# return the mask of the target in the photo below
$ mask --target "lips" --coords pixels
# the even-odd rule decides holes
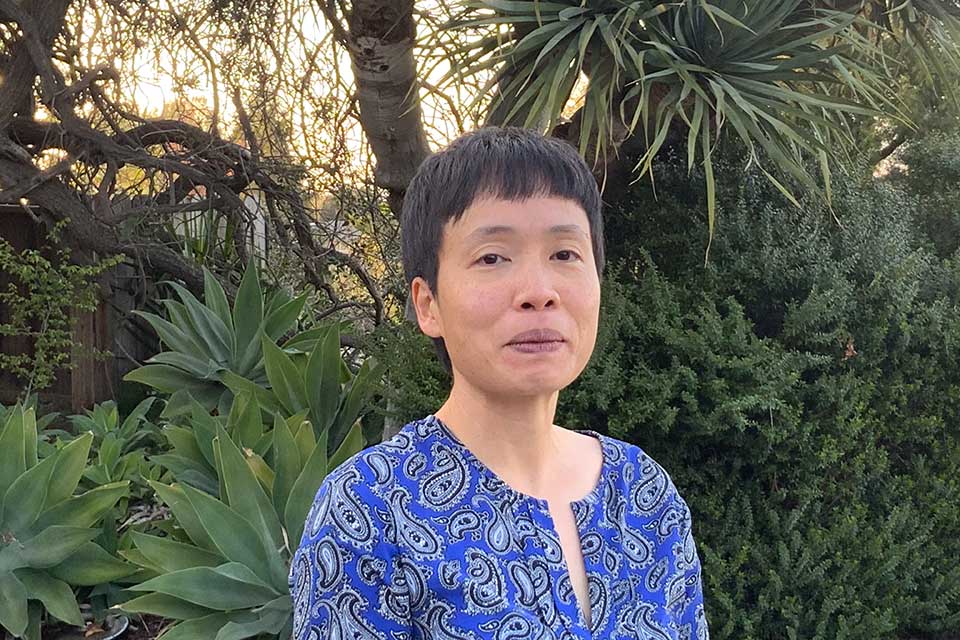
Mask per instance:
[[[523,332],[514,336],[507,344],[509,345],[527,343],[560,342],[564,341],[563,335],[556,331],[544,328],[539,328],[532,330]]]

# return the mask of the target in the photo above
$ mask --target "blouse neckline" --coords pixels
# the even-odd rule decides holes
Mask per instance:
[[[516,497],[522,500],[533,502],[542,510],[548,510],[549,504],[547,500],[530,495],[516,489],[503,480],[492,470],[475,456],[471,450],[467,447],[439,417],[431,412],[424,420],[438,428],[443,436],[455,445],[467,460]],[[604,486],[604,479],[610,471],[610,457],[607,450],[606,438],[599,432],[589,429],[574,429],[575,432],[591,436],[597,439],[601,446],[602,461],[601,470],[595,486],[588,494],[581,498],[570,502],[571,507],[586,507],[600,501]]]

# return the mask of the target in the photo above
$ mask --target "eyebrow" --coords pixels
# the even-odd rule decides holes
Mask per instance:
[[[464,240],[471,241],[476,237],[485,238],[498,235],[516,235],[517,231],[515,227],[503,225],[493,225],[480,227],[471,232]],[[545,233],[556,235],[570,233],[579,234],[589,238],[588,234],[578,224],[563,224],[551,226]]]

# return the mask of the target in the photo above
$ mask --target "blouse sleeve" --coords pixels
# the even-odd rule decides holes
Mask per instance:
[[[705,614],[700,561],[693,535],[691,511],[683,498],[676,494],[677,506],[682,516],[680,529],[681,551],[677,561],[678,568],[683,570],[684,595],[679,608],[678,625],[685,633],[684,637],[693,640],[709,640],[709,631]]]
[[[396,546],[385,540],[383,519],[388,511],[378,507],[383,503],[369,489],[369,482],[361,478],[356,468],[345,471],[341,468],[326,478],[315,498],[306,521],[300,544],[292,559],[289,581],[294,611],[293,640],[325,640],[331,638],[363,638],[373,640],[408,640],[410,636],[409,600],[402,571],[398,570],[400,556]],[[355,481],[350,482],[351,472]]]

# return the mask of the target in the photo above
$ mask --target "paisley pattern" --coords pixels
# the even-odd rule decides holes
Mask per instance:
[[[432,415],[409,423],[391,439],[360,452],[331,472],[320,487],[307,519],[304,533],[290,568],[295,640],[618,640],[710,640],[703,603],[699,558],[693,536],[690,511],[666,472],[640,448],[590,430],[579,431],[600,440],[604,461],[600,481],[589,495],[571,504],[580,535],[592,614],[589,629],[580,611],[547,502],[510,488],[475,457],[437,417]]]

